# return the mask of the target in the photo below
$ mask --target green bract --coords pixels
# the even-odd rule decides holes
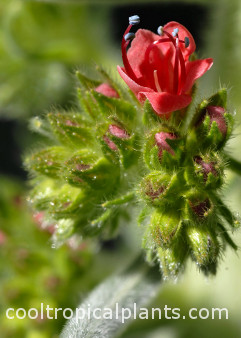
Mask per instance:
[[[233,123],[232,115],[228,111],[226,90],[222,89],[217,93],[200,104],[194,112],[174,112],[169,120],[163,119],[156,115],[148,101],[142,107],[130,93],[116,84],[102,68],[98,67],[98,80],[92,80],[77,71],[79,81],[78,95],[80,107],[71,112],[57,111],[45,115],[43,119],[35,118],[31,124],[34,129],[48,138],[49,145],[27,156],[24,164],[32,174],[32,190],[29,198],[34,209],[44,212],[45,217],[49,224],[55,224],[56,228],[53,239],[60,244],[75,233],[80,236],[102,238],[114,235],[122,218],[135,214],[134,208],[140,211],[139,221],[144,232],[143,245],[149,261],[158,261],[164,277],[176,278],[179,272],[183,270],[187,258],[191,257],[201,270],[207,274],[216,272],[219,257],[226,244],[237,249],[229,235],[226,227],[237,228],[240,224],[221,200],[221,188],[225,180],[224,171],[226,163],[223,149],[231,134]],[[115,97],[109,97],[95,89],[102,83],[108,84],[115,92]]]

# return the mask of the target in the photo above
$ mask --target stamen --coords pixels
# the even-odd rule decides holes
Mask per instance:
[[[157,30],[158,35],[163,36],[164,32],[163,31],[163,26],[159,26]]]
[[[153,75],[154,73],[154,80],[156,88],[158,92],[162,92],[159,82],[158,77],[157,70],[154,70]]]
[[[130,41],[130,38],[133,37],[133,33],[129,33],[131,29],[133,24],[137,24],[139,19],[138,18],[140,17],[136,16],[133,16],[129,18],[129,21],[130,23],[125,32],[122,39],[121,50],[122,48],[122,56],[124,67],[127,73],[132,79],[136,81],[137,79],[134,73],[127,57],[127,53],[126,50]]]
[[[178,53],[179,55],[178,51],[178,47],[176,47],[175,61],[174,66],[174,70],[173,87],[173,93],[176,94],[178,93],[178,88],[179,80],[178,82],[179,76],[179,64],[178,60],[179,62]]]
[[[179,29],[177,28],[175,28],[172,33],[172,36],[175,37],[178,35]]]
[[[130,17],[129,18],[129,25],[136,25],[140,23],[140,17],[138,15],[134,15]]]
[[[127,33],[124,37],[125,41],[130,41],[134,39],[135,38],[135,34],[130,32],[131,33]]]
[[[189,47],[190,43],[190,41],[188,37],[186,37],[184,38],[185,48]]]
[[[184,59],[181,51],[179,47],[177,47],[176,51],[178,58],[180,62],[181,72],[181,77],[179,86],[178,90],[178,94],[181,94],[181,91],[185,83],[186,79],[186,69]]]

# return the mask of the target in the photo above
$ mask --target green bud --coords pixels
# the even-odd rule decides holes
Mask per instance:
[[[177,204],[180,208],[180,204],[182,203],[182,195],[183,189],[185,189],[184,185],[184,181],[182,172],[170,174],[159,171],[154,171],[143,179],[140,185],[140,189],[141,197],[149,204],[156,207],[160,207],[164,209],[168,209],[173,207],[173,201],[175,201],[175,204],[174,208],[177,209]]]
[[[201,269],[207,273],[215,273],[216,269],[216,265],[218,256],[220,252],[220,245],[217,239],[216,234],[205,227],[202,226],[198,227],[194,227],[188,226],[186,229],[190,247],[192,251],[191,253],[193,258]]]
[[[99,110],[102,115],[104,119],[109,119],[110,117],[114,117],[121,121],[123,123],[129,126],[129,128],[136,126],[137,118],[137,112],[134,106],[127,101],[124,100],[119,98],[109,97],[100,93],[99,93],[92,89],[91,94],[99,108]]]
[[[186,168],[185,173],[185,177],[189,185],[207,189],[217,189],[223,184],[224,166],[221,158],[215,153],[206,153],[205,155],[199,156],[195,156],[192,160],[192,164]]]
[[[53,178],[57,178],[60,174],[62,168],[62,164],[63,162],[68,156],[69,155],[65,147],[55,146],[54,147],[50,147],[37,152],[26,158],[25,163],[26,167],[31,170],[33,170],[33,171]]]
[[[106,132],[99,138],[101,138],[112,152],[115,152],[118,157],[120,162],[125,169],[133,165],[137,161],[139,153],[139,135],[131,133],[122,125],[117,123],[113,124],[108,124],[107,129],[105,125]],[[103,126],[101,129],[103,130]]]
[[[157,250],[157,255],[160,266],[161,271],[164,279],[171,279],[176,280],[178,276],[184,269],[184,264],[187,257],[188,249],[186,244],[181,238],[180,240],[176,242],[170,247],[163,249],[165,248],[159,247]]]
[[[210,222],[214,221],[215,217],[215,208],[213,203],[209,197],[205,192],[198,191],[194,189],[193,189],[186,193],[185,196],[185,201],[186,199],[183,215],[183,219],[191,221],[191,223],[197,224],[206,222]]]
[[[75,186],[83,186],[84,183],[86,183],[91,187],[96,190],[106,189],[105,191],[111,190],[118,183],[119,175],[119,169],[111,163],[104,157],[98,158],[94,154],[86,152],[79,152],[65,162],[65,170],[63,174],[67,182]]]
[[[93,146],[94,142],[93,133],[93,127],[86,117],[78,113],[48,113],[48,119],[53,131],[57,138],[62,144],[77,148],[89,146]]]
[[[190,131],[188,135],[187,142],[187,149],[192,153],[200,151],[200,150],[205,151],[210,148],[215,149],[221,149],[229,138],[232,131],[233,125],[233,118],[231,114],[227,110],[227,94],[226,89],[221,89],[218,93],[209,98],[208,100],[204,100],[198,107],[195,114],[193,119],[190,125]]]
[[[86,196],[84,191],[73,187],[67,184],[62,184],[58,181],[54,181],[47,178],[37,183],[32,192],[30,200],[31,204],[38,210],[43,211],[47,210],[47,213],[53,218],[58,219],[60,218],[74,215],[75,212],[81,211],[82,204],[85,200]]]
[[[165,127],[163,127],[158,130],[154,130],[147,138],[147,141],[145,145],[144,152],[144,159],[147,166],[152,170],[159,170],[164,167],[169,170],[173,170],[176,166],[177,167],[180,161],[184,147],[183,141],[174,130],[168,129]]]
[[[164,248],[169,247],[173,242],[176,238],[177,235],[181,227],[180,219],[179,218],[177,214],[164,214],[159,211],[160,210],[155,210],[152,215],[150,223],[150,229],[151,235],[156,246],[158,247],[162,246]]]

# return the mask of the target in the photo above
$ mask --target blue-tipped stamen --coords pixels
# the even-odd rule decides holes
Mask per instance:
[[[134,39],[135,37],[135,33],[127,33],[124,37],[125,41],[129,41]]]
[[[140,17],[138,15],[134,15],[130,17],[129,18],[129,24],[132,25],[136,25],[140,23]]]
[[[163,26],[159,26],[157,30],[158,35],[162,36],[164,34],[163,30]]]
[[[175,37],[178,35],[179,29],[177,28],[175,28],[172,33],[172,36]]]
[[[188,37],[186,37],[184,38],[185,48],[189,47],[190,43],[190,41]]]

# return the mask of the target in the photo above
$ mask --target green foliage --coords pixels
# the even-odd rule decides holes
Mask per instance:
[[[92,286],[105,276],[106,272],[98,273],[94,266],[93,258],[95,247],[89,241],[82,241],[76,237],[55,251],[50,244],[50,237],[55,225],[53,223],[47,227],[42,220],[42,213],[36,213],[33,218],[26,207],[24,195],[25,193],[23,185],[13,178],[0,177],[1,190],[0,201],[0,222],[1,226],[0,235],[0,272],[1,314],[0,322],[1,330],[1,337],[37,337],[46,338],[50,336],[54,337],[61,329],[65,321],[61,313],[56,321],[45,318],[42,320],[26,318],[22,320],[16,318],[10,320],[5,317],[6,308],[23,308],[27,310],[34,307],[40,312],[41,303],[49,304],[50,307],[74,307],[80,284],[82,285],[82,290],[89,291]],[[93,267],[96,275],[89,273]]]
[[[1,115],[5,114],[9,118],[24,117],[39,113],[53,105],[66,105],[67,101],[73,100],[71,71],[81,62],[88,64],[94,59],[98,61],[108,60],[108,54],[102,46],[109,46],[108,27],[104,27],[104,17],[107,12],[103,10],[94,11],[89,7],[76,4],[60,5],[51,3],[12,0],[1,2],[0,7],[0,96]]]
[[[121,217],[126,217],[126,207],[133,201],[133,193],[127,194],[133,188],[133,184],[139,177],[138,171],[133,171],[133,166],[138,164],[140,154],[140,134],[138,130],[140,123],[140,119],[133,104],[122,98],[113,98],[97,93],[94,89],[100,82],[86,77],[78,72],[77,75],[80,82],[79,94],[80,98],[81,112],[76,109],[73,113],[56,111],[48,114],[39,123],[35,123],[35,130],[43,135],[50,136],[53,145],[35,152],[26,157],[25,164],[32,174],[34,188],[30,197],[33,207],[44,212],[46,219],[53,221],[57,220],[60,225],[54,236],[56,243],[61,243],[74,233],[92,237],[98,234],[104,238],[113,235]],[[102,69],[99,73],[99,79],[104,78]],[[117,132],[111,130],[110,126],[117,128]],[[123,136],[119,136],[118,131],[124,132]]]
[[[212,120],[208,114],[207,108],[212,106],[227,109],[227,94],[225,89],[221,89],[218,93],[203,101],[197,108],[194,116],[186,132],[181,125],[171,125],[170,121],[165,122],[155,121],[160,124],[159,130],[155,127],[146,142],[144,161],[151,172],[144,178],[140,185],[141,196],[151,207],[149,211],[150,219],[143,244],[147,251],[153,253],[147,255],[152,260],[157,258],[160,263],[161,270],[166,278],[171,277],[175,278],[183,267],[186,259],[189,255],[205,274],[215,273],[220,255],[225,244],[229,245],[234,249],[238,249],[228,234],[224,224],[227,222],[231,227],[239,226],[239,222],[228,208],[224,205],[219,196],[221,188],[224,182],[224,169],[226,165],[226,160],[223,148],[230,136],[233,124],[232,115],[226,111],[223,115],[219,114],[214,116],[217,122]],[[159,146],[155,145],[155,138],[159,131]]]
[[[185,121],[177,116],[168,120],[158,117],[147,100],[142,108],[123,90],[114,91],[113,96],[108,96],[96,89],[102,82],[114,88],[118,88],[114,80],[101,68],[97,67],[96,79],[91,79],[80,72],[76,73],[80,86],[78,90],[80,107],[71,112],[58,111],[47,114],[40,124],[36,124],[35,129],[52,140],[51,146],[30,154],[25,160],[25,164],[33,176],[33,189],[31,195],[31,200],[33,207],[44,212],[45,218],[49,221],[58,222],[59,226],[53,237],[56,243],[60,244],[74,234],[87,237],[96,237],[105,238],[116,233],[121,220],[134,213],[134,209],[143,209],[138,221],[146,226],[143,244],[149,261],[158,261],[164,278],[175,278],[184,268],[186,260],[189,256],[205,274],[215,273],[219,258],[225,245],[230,245],[233,249],[237,248],[228,234],[226,228],[226,222],[234,228],[240,225],[232,213],[222,202],[219,195],[224,182],[224,171],[227,161],[223,149],[231,134],[233,123],[232,115],[227,111],[227,90],[222,89],[198,106],[188,128],[183,128]],[[186,112],[182,111],[179,117]]]

